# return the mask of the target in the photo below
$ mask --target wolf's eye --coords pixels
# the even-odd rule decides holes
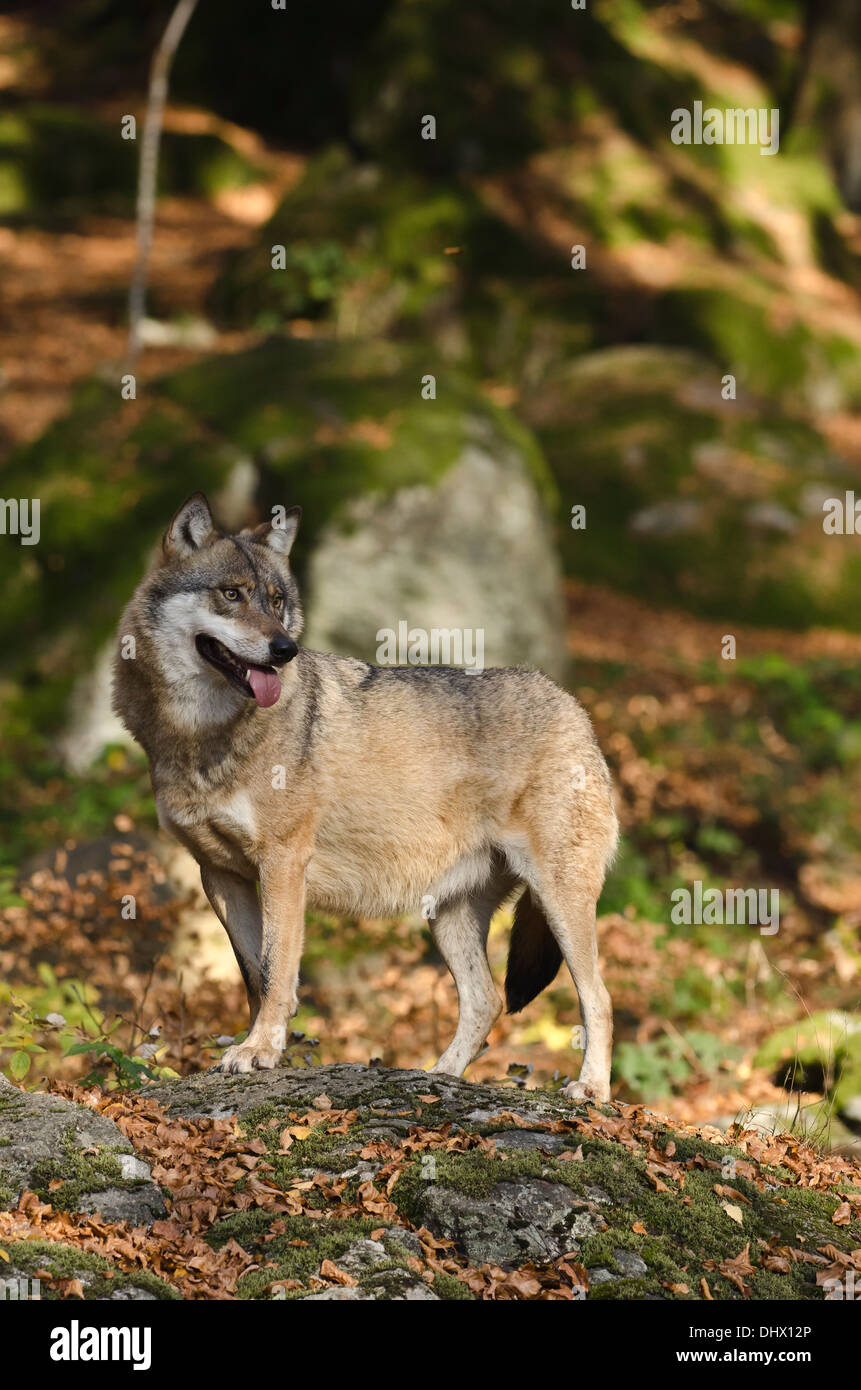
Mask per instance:
[[[239,590],[235,588],[226,588],[221,591],[224,597],[231,602],[239,600],[240,596]]]
[[[282,594],[278,594],[273,597],[272,603],[275,610],[280,612],[284,606],[284,599]]]

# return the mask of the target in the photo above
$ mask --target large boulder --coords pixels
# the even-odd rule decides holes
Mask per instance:
[[[480,414],[464,417],[464,441],[458,457],[439,481],[402,488],[388,497],[373,495],[356,498],[324,529],[309,561],[308,645],[377,661],[380,633],[403,622],[423,631],[469,629],[465,655],[474,657],[482,649],[484,665],[534,665],[559,678],[565,671],[565,654],[559,568],[550,530],[532,477],[524,466],[523,452]]]

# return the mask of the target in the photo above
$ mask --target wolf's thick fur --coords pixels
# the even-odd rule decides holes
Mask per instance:
[[[611,1004],[598,970],[594,909],[618,835],[611,783],[587,716],[576,700],[539,673],[518,669],[382,668],[297,647],[303,613],[287,559],[299,519],[296,508],[281,523],[228,537],[215,530],[205,498],[196,493],[178,512],[165,536],[161,555],[136,591],[121,620],[114,686],[115,708],[148,755],[160,820],[196,858],[208,899],[229,935],[247,987],[252,1025],[247,1040],[228,1049],[220,1065],[231,1072],[278,1065],[296,1000],[306,905],[358,917],[387,917],[414,911],[429,894],[436,908],[429,925],[457,986],[460,1014],[454,1038],[433,1070],[459,1075],[481,1049],[502,1007],[487,964],[486,937],[494,910],[524,884],[512,934],[506,988],[509,1012],[520,1009],[551,981],[564,957],[578,990],[587,1042],[579,1081],[568,1088],[573,1096],[609,1097]],[[215,649],[216,659],[238,658],[232,677],[208,658]],[[273,699],[274,670],[280,669],[281,695]]]

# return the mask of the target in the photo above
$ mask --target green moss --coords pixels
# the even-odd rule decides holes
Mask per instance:
[[[108,1298],[112,1292],[126,1288],[140,1288],[163,1300],[181,1300],[181,1294],[170,1285],[148,1271],[137,1271],[130,1275],[118,1269],[106,1258],[70,1245],[43,1240],[5,1243],[4,1248],[10,1256],[10,1263],[32,1275],[39,1268],[46,1268],[54,1279],[64,1279],[89,1275],[94,1277],[82,1282],[84,1287],[84,1298],[88,1300]],[[62,1296],[55,1290],[42,1288],[42,1297],[47,1300],[58,1300]]]
[[[630,1154],[622,1161],[612,1146],[584,1140],[584,1163],[575,1166],[583,1172],[584,1188],[593,1180],[612,1198],[609,1205],[600,1209],[609,1223],[609,1230],[584,1242],[581,1257],[587,1266],[614,1269],[613,1251],[618,1248],[634,1250],[643,1257],[657,1283],[686,1283],[696,1297],[703,1276],[718,1298],[740,1298],[740,1292],[726,1277],[704,1267],[703,1260],[719,1262],[739,1252],[749,1241],[755,1265],[757,1253],[771,1237],[795,1246],[802,1240],[808,1248],[839,1242],[850,1248],[858,1235],[841,1236],[830,1220],[838,1200],[829,1194],[795,1187],[780,1188],[775,1193],[763,1193],[747,1178],[722,1179],[719,1170],[688,1170],[683,1192],[670,1183],[670,1193],[656,1193],[648,1182],[641,1161]],[[787,1275],[776,1276],[761,1269],[746,1277],[758,1297],[818,1298],[813,1267],[797,1263]],[[716,1181],[737,1189],[741,1225],[730,1219],[713,1189]],[[632,1297],[627,1280],[628,1293],[614,1283],[595,1291],[597,1297]],[[637,1235],[630,1229],[635,1221],[646,1225],[648,1236]],[[689,1205],[682,1204],[682,1196],[690,1199]],[[722,1157],[733,1151],[719,1150]]]
[[[275,1219],[274,1215],[258,1209],[251,1209],[246,1211],[235,1213],[216,1222],[206,1233],[205,1239],[216,1251],[232,1239],[249,1251],[258,1249],[261,1238]]]
[[[445,1272],[437,1272],[434,1274],[433,1291],[442,1299],[448,1301],[476,1301],[476,1297],[464,1282]]]
[[[451,1188],[475,1200],[483,1200],[491,1196],[498,1183],[526,1178],[541,1178],[568,1186],[578,1192],[582,1192],[582,1183],[576,1170],[580,1165],[559,1161],[535,1151],[527,1151],[504,1157],[490,1157],[479,1150],[462,1154],[434,1153],[435,1169],[433,1180],[422,1177],[422,1162],[419,1158],[404,1168],[392,1192],[392,1198],[401,1214],[418,1226],[423,1223],[423,1195],[430,1184]]]
[[[11,1174],[5,1169],[0,1166],[0,1210],[9,1208],[15,1203],[18,1193],[18,1189],[13,1183]]]
[[[820,1010],[773,1033],[760,1047],[754,1060],[756,1065],[765,1067],[775,1074],[778,1083],[797,1089],[819,1089],[824,1078],[829,1077],[833,1080],[841,1074],[848,1063],[856,1062],[861,1068],[861,1020],[852,1014],[837,1010]],[[773,669],[767,688],[778,705],[777,713],[779,718],[781,686],[785,689],[791,685],[794,703],[798,705],[799,698],[809,705],[812,692],[810,684],[800,688],[792,667],[784,670]],[[838,749],[834,745],[844,726],[839,719],[818,731],[821,739],[823,732],[831,735],[822,752],[829,762],[838,757]],[[752,678],[762,680],[767,673],[747,668]]]
[[[133,1190],[144,1185],[145,1179],[127,1179],[123,1177],[121,1165],[114,1150],[102,1148],[95,1154],[84,1152],[75,1143],[74,1130],[70,1127],[63,1136],[61,1157],[39,1159],[33,1166],[29,1177],[30,1186],[42,1200],[49,1201],[56,1210],[74,1211],[84,1195],[113,1188]],[[52,1188],[51,1184],[59,1180],[62,1186]]]
[[[755,1265],[757,1252],[774,1236],[780,1243],[815,1248],[830,1242],[854,1249],[858,1234],[842,1234],[830,1221],[839,1199],[826,1193],[789,1186],[767,1194],[746,1178],[723,1179],[720,1169],[688,1169],[683,1190],[669,1181],[669,1192],[657,1192],[647,1176],[645,1158],[602,1139],[582,1137],[582,1162],[561,1161],[530,1150],[501,1160],[476,1153],[438,1156],[434,1184],[453,1188],[476,1201],[488,1200],[498,1183],[531,1176],[566,1184],[583,1200],[599,1187],[609,1200],[597,1208],[609,1225],[606,1231],[583,1240],[579,1260],[589,1268],[605,1267],[617,1276],[611,1283],[596,1285],[592,1295],[597,1298],[672,1297],[701,1297],[700,1280],[705,1277],[716,1298],[742,1297],[736,1286],[716,1269],[706,1269],[706,1260],[718,1265],[750,1244]],[[818,1298],[811,1266],[796,1264],[783,1276],[758,1269],[746,1278],[758,1297]],[[391,1195],[402,1215],[418,1226],[423,1221],[423,1196],[428,1186],[417,1160],[405,1169]],[[737,1151],[680,1135],[675,1157],[684,1161],[699,1155],[718,1164]],[[624,1276],[615,1256],[619,1249],[638,1253],[648,1266],[648,1275],[632,1279]],[[741,1224],[730,1218],[713,1186],[719,1182],[737,1191]],[[688,1285],[688,1295],[672,1295],[664,1285]],[[646,1225],[646,1236],[632,1230],[634,1223]],[[669,1135],[668,1130],[658,1138],[658,1148]]]
[[[237,1296],[243,1299],[254,1299],[263,1296],[263,1291],[270,1283],[285,1280],[299,1280],[306,1286],[309,1278],[317,1273],[323,1260],[330,1259],[336,1263],[349,1247],[358,1240],[369,1237],[379,1223],[366,1219],[326,1219],[316,1220],[303,1216],[279,1218],[285,1222],[285,1233],[264,1244],[256,1243],[253,1251],[275,1267],[253,1271],[241,1279],[237,1286]],[[235,1228],[227,1226],[232,1217],[218,1224],[209,1233],[209,1242],[229,1238]],[[402,1267],[394,1260],[380,1268]],[[290,1243],[299,1240],[307,1243],[296,1247]],[[244,1239],[249,1240],[249,1234],[246,1230]],[[293,1296],[301,1296],[297,1290]]]
[[[335,1151],[343,1148],[345,1135],[331,1135],[325,1122],[312,1126],[307,1138],[294,1140],[287,1154],[279,1153],[281,1131],[292,1123],[284,1106],[267,1104],[246,1113],[241,1123],[247,1135],[263,1139],[267,1147],[267,1161],[271,1166],[269,1180],[286,1191],[305,1168],[338,1171],[343,1166],[340,1160],[332,1157]],[[296,1111],[296,1103],[290,1103],[289,1110]],[[275,1117],[279,1122],[274,1126],[269,1123]]]

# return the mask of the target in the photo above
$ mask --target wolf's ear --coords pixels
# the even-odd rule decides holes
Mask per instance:
[[[215,536],[216,533],[207,499],[202,492],[196,492],[189,497],[176,513],[165,534],[163,541],[163,548],[166,556],[186,556],[197,550]]]
[[[281,505],[273,508],[273,519],[255,528],[253,534],[256,541],[267,546],[282,558],[287,558],[292,548],[298,528],[302,513],[301,507],[297,506],[285,510]]]

